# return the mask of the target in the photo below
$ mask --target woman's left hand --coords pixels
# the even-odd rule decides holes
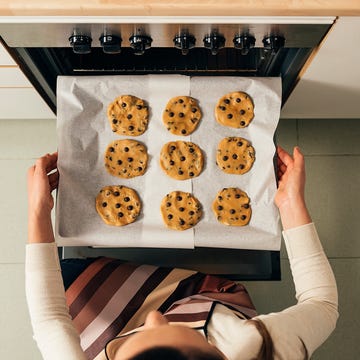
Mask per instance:
[[[28,191],[28,199],[29,215],[49,215],[54,205],[54,200],[51,194],[53,190],[57,188],[59,179],[59,174],[57,170],[57,162],[58,154],[56,152],[52,154],[47,154],[43,156],[36,161],[35,165],[29,168],[27,177]]]

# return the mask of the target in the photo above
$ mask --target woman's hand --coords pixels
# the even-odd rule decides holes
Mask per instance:
[[[28,189],[28,243],[40,243],[53,242],[54,238],[51,219],[51,211],[54,206],[54,201],[51,192],[58,187],[59,175],[57,168],[57,153],[45,155],[37,160],[34,166],[29,168],[27,177]]]
[[[58,187],[59,174],[57,170],[57,152],[45,155],[37,160],[34,166],[30,167],[28,171],[28,196],[29,214],[46,214],[50,213],[54,205],[54,200],[51,194],[54,189]]]
[[[280,147],[277,148],[278,160],[278,189],[275,196],[275,203],[279,209],[284,229],[301,225],[311,222],[311,218],[306,207],[304,195],[305,187],[305,167],[304,158],[298,147],[293,148],[293,157]]]

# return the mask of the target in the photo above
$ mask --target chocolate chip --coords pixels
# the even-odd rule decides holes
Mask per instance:
[[[114,152],[115,151],[114,147],[110,147],[109,150],[110,152]]]
[[[129,148],[127,147],[125,147],[124,150],[124,152],[129,152]]]
[[[182,219],[180,219],[179,222],[180,225],[184,225],[185,223],[186,222]]]
[[[243,144],[240,140],[237,144],[237,146],[241,147]]]
[[[129,113],[127,116],[127,119],[129,119],[129,121],[132,117],[131,113],[130,115]]]
[[[170,160],[169,163],[170,165],[174,165],[176,163],[172,160]]]
[[[121,204],[120,203],[116,203],[115,206],[116,208],[120,208]]]
[[[118,120],[117,119],[113,119],[112,122],[113,124],[117,124]]]
[[[222,201],[221,200],[223,199],[222,196],[218,196],[218,200]]]
[[[170,112],[169,115],[169,117],[174,117],[174,113],[172,112]]]
[[[244,169],[245,167],[242,163],[240,166],[240,169]]]
[[[227,161],[228,160],[228,156],[223,156],[223,161]]]
[[[245,204],[242,206],[246,209],[250,208],[249,207],[249,204]]]
[[[138,171],[142,171],[144,169],[142,167],[138,167]]]
[[[240,110],[240,114],[243,115],[245,114],[245,110],[241,109],[243,110]]]
[[[172,214],[168,214],[167,218],[170,220],[174,217],[173,216]]]
[[[226,104],[230,104],[230,100],[229,99],[225,99],[224,101]]]
[[[118,165],[122,165],[122,160],[118,160],[117,163]]]
[[[132,205],[128,205],[130,206],[127,206],[128,211],[129,210],[133,210],[133,206]]]
[[[170,145],[170,150],[173,151],[176,149],[176,146],[172,145],[171,147]]]
[[[182,130],[181,131],[182,134],[186,134],[186,130],[184,129]]]
[[[233,153],[232,158],[236,160],[238,156],[236,155],[238,154],[234,154]]]
[[[195,174],[192,172],[190,172],[189,175],[191,177],[193,177]]]
[[[109,160],[112,161],[112,157],[110,155]]]
[[[239,103],[241,102],[241,99],[240,98],[236,98],[236,102]]]
[[[183,103],[185,101],[183,99],[179,99],[178,101],[179,103]]]
[[[115,196],[119,196],[120,194],[120,192],[118,191],[116,191],[112,194]]]
[[[130,198],[129,197],[125,197],[124,200],[125,202],[129,202],[130,200]]]
[[[135,107],[139,110],[143,109],[142,108],[142,105],[138,105]]]
[[[236,211],[233,209],[231,209],[230,212],[230,214],[235,214]]]
[[[133,131],[134,130],[134,126],[130,125],[128,128],[129,131]]]
[[[181,201],[182,200],[182,196],[178,195],[176,198],[176,200]]]
[[[247,218],[246,215],[242,215],[241,218],[243,220],[245,220]]]
[[[241,121],[240,124],[241,126],[245,126],[245,121]]]
[[[184,207],[180,207],[179,210],[181,212],[182,212],[186,209]]]
[[[183,171],[181,170],[179,170],[178,173],[179,175],[183,175]]]
[[[242,196],[239,194],[235,194],[235,198],[238,199]]]
[[[230,119],[234,116],[232,114],[228,114],[227,117],[229,119]]]
[[[123,106],[124,108],[128,105],[127,104],[123,102],[122,104],[122,108]]]
[[[186,160],[185,156],[181,156],[180,159],[181,161],[185,161]]]
[[[216,208],[220,211],[223,210],[223,206],[220,205]]]
[[[168,201],[166,204],[166,207],[170,207],[171,205],[170,201],[169,203]]]
[[[125,215],[121,212],[119,212],[118,214],[118,218],[119,216],[120,218],[124,216]]]
[[[190,147],[189,150],[190,153],[194,153],[195,149],[194,151],[194,148]]]
[[[195,214],[195,212],[191,210],[190,212],[189,210],[189,215],[191,216]]]
[[[105,203],[104,201],[102,204],[102,207],[106,207],[107,205],[106,201]]]
[[[197,108],[193,108],[191,109],[192,113],[196,113],[197,112]]]
[[[220,110],[225,111],[226,110],[225,106],[219,106]]]
[[[184,117],[184,113],[180,112],[179,115],[180,118]]]

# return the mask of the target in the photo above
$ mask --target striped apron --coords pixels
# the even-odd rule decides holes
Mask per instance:
[[[206,337],[206,327],[215,304],[220,303],[228,307],[239,317],[247,319],[257,315],[254,306],[244,286],[223,278],[207,275],[193,271],[175,268],[169,268],[129,263],[116,259],[101,257],[92,262],[75,280],[66,291],[67,304],[75,326],[80,336],[82,347],[88,359],[104,359],[104,348],[107,343],[114,338],[127,333],[143,325],[147,314],[152,310],[157,310],[166,316],[169,322],[183,325],[202,330]]]

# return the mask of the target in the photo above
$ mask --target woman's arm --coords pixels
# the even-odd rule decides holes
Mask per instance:
[[[331,267],[321,245],[319,238],[306,206],[304,197],[305,179],[305,166],[303,156],[298,148],[294,149],[293,156],[291,156],[281,148],[278,148],[279,187],[275,197],[275,202],[279,209],[284,230],[283,233],[295,285],[297,304],[278,313],[258,316],[265,324],[273,339],[275,351],[278,357],[295,359],[310,356],[327,338],[335,328],[338,316],[338,299],[336,283]]]
[[[57,160],[57,153],[45,155],[37,161],[35,165],[28,170],[28,243],[26,248],[25,280],[27,301],[35,339],[44,359],[54,360],[59,359],[86,359],[81,347],[79,337],[74,327],[66,305],[65,294],[61,275],[61,271],[53,231],[51,219],[51,211],[54,205],[54,201],[51,193],[58,185],[59,176],[56,168]]]

